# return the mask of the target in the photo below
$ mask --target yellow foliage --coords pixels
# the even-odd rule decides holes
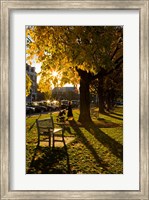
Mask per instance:
[[[42,62],[41,82],[39,88],[44,91],[44,87],[46,91],[52,86],[61,85],[67,81],[71,83],[79,82],[79,77],[75,70],[76,66],[82,70],[96,74],[102,69],[107,70],[114,64],[112,62],[123,53],[122,48],[121,48],[111,61],[110,57],[116,48],[117,44],[120,44],[119,40],[121,35],[114,27],[108,27],[77,26],[34,26],[26,29],[26,35],[29,35],[30,38],[32,38],[32,42],[30,42],[26,51],[28,55],[27,60],[32,60],[35,56],[38,62]],[[58,72],[58,76],[53,78],[52,74],[52,70]]]
[[[26,96],[29,96],[30,92],[30,87],[31,89],[32,82],[28,74],[26,72]]]

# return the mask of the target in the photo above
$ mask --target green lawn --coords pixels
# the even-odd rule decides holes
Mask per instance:
[[[38,174],[123,174],[123,107],[118,107],[111,113],[101,114],[99,115],[96,108],[91,108],[91,115],[93,122],[92,124],[87,123],[83,125],[78,122],[79,110],[73,110],[74,120],[70,122],[65,131],[65,146],[61,143],[56,143],[56,146],[54,150],[51,150],[48,146],[48,142],[41,142],[40,147],[37,147],[37,131],[35,121],[38,118],[45,118],[49,117],[49,114],[45,114],[28,117],[26,117],[26,173],[33,174],[31,173]],[[53,114],[54,120],[57,115],[57,114]]]

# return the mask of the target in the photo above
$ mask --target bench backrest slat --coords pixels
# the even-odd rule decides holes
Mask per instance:
[[[53,129],[54,129],[54,126],[53,117],[46,119],[36,120],[37,126],[38,128],[43,127],[47,127]]]

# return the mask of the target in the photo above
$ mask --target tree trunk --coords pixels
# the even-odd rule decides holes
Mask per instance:
[[[81,76],[80,83],[80,111],[79,122],[83,122],[81,123],[87,122],[91,122],[90,111],[90,100],[89,85],[89,81],[84,79]]]
[[[105,107],[104,100],[105,102],[104,93],[103,87],[104,87],[103,81],[104,81],[102,77],[99,79],[98,91],[99,103],[99,113],[105,113]]]
[[[105,113],[105,107],[104,102],[104,98],[101,93],[99,95],[98,93],[99,101],[99,113]]]
[[[91,73],[80,69],[76,67],[77,72],[78,71],[80,78],[80,112],[79,119],[78,121],[82,123],[88,122],[87,123],[92,121],[90,115],[90,97],[89,86],[93,77]]]
[[[108,91],[107,98],[108,111],[112,110],[114,105],[113,103],[114,97],[114,90],[112,89]]]
[[[109,112],[111,109],[111,100],[109,95],[108,94],[107,101],[107,111]]]

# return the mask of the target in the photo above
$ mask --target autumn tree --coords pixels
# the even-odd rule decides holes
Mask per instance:
[[[56,85],[60,80],[60,84],[67,82],[77,83],[80,79],[80,112],[79,121],[90,121],[90,106],[89,91],[89,87],[92,81],[97,78],[101,81],[101,77],[103,76],[103,72],[110,73],[110,71],[116,68],[116,61],[112,58],[115,58],[115,52],[120,39],[119,32],[118,28],[114,27],[100,27],[84,26],[52,27],[42,27],[31,27],[27,29],[27,37],[32,38],[32,42],[28,43],[27,53],[30,60],[36,55],[36,59],[40,62],[44,63],[41,73],[43,73],[43,79],[49,74],[48,70],[58,71],[61,75],[53,81]]]

